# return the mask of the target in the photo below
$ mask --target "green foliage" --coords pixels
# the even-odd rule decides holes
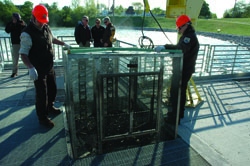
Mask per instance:
[[[80,6],[80,0],[71,0],[72,4],[71,6],[74,8],[72,9],[74,9]]]
[[[53,3],[52,6],[50,6],[48,10],[49,10],[49,16],[50,26],[61,26],[63,25],[61,21],[60,12],[60,11],[57,6],[57,3]]]
[[[212,13],[212,17],[213,19],[217,19],[217,15],[214,13]]]
[[[6,18],[10,17],[7,15],[6,16],[6,12],[4,12],[3,13],[5,7],[3,2],[0,1],[0,9],[2,12],[0,12],[0,16],[1,20],[0,21],[0,26],[6,23],[7,23]]]
[[[15,5],[9,0],[4,0],[2,3],[0,0],[0,16],[1,20],[0,21],[0,25],[4,25],[11,21],[12,19],[12,13],[16,12],[20,13],[19,9],[15,7]]]
[[[137,14],[142,14],[143,4],[139,2],[133,2],[132,5],[134,7],[136,15]]]
[[[73,12],[71,8],[67,6],[64,6],[61,11],[59,15],[61,16],[60,20],[62,21],[62,26],[67,26],[65,27],[73,26],[73,21],[71,17],[73,14]]]
[[[142,27],[143,18],[142,16],[129,16],[131,17],[125,16],[116,16],[115,19],[115,26],[130,27]],[[157,20],[164,29],[174,29],[176,28],[175,21],[177,20],[173,19],[167,19],[164,17],[157,17]],[[146,16],[144,21],[144,25],[143,26],[146,27],[155,28],[159,28],[156,22],[153,18],[154,17]]]
[[[245,2],[243,1],[239,1],[237,2],[236,2],[234,7],[230,9],[225,11],[223,15],[223,18],[250,18],[250,2],[249,4],[245,4]]]
[[[204,19],[199,19],[197,22],[196,30],[199,31],[209,32],[213,32],[217,33],[218,28],[219,29],[222,31],[219,33],[229,34],[246,36],[250,36],[250,18],[235,18],[233,19],[225,18],[223,19],[208,19],[210,20]]]
[[[99,8],[97,9],[106,10],[108,9],[106,5],[102,3],[100,3],[99,6]]]
[[[249,18],[231,19],[215,19],[217,18],[216,14],[211,13],[209,9],[209,5],[205,3],[204,7],[205,11],[201,12],[202,18],[207,18],[205,13],[211,14],[209,18],[216,18],[214,19],[198,19],[196,29],[197,31],[216,32],[217,34],[217,29],[221,29],[221,33],[250,36],[250,6],[243,3],[236,5],[237,13],[240,13],[240,17],[247,17]],[[95,25],[95,17],[100,17],[101,19],[105,16],[97,16],[97,10],[95,6],[94,0],[85,0],[86,3],[84,7],[80,6],[73,8],[65,5],[62,9],[58,9],[57,3],[53,3],[50,7],[48,4],[44,4],[47,8],[49,12],[49,22],[50,26],[67,27],[75,27],[84,15],[89,16],[89,25]],[[0,2],[0,26],[5,26],[8,22],[12,20],[12,12],[19,12],[26,23],[29,23],[29,18],[30,20],[32,14],[33,4],[31,1],[26,1],[22,7],[21,5],[20,11],[10,0],[4,0]],[[115,20],[114,24],[118,27],[120,26],[125,27],[142,27],[143,17],[141,16],[115,16],[114,20]],[[156,17],[163,29],[175,29],[176,27],[175,23],[176,19],[170,19],[162,17]],[[144,27],[159,28],[155,20],[150,16],[146,16],[144,22]],[[114,9],[116,14],[120,14],[126,10],[122,6],[118,6]],[[232,17],[233,9],[229,9],[231,10],[226,11],[224,16]],[[153,14],[157,16],[159,10],[157,8],[152,10]],[[101,10],[107,7],[103,4],[98,4]],[[111,15],[111,20],[113,19]]]
[[[84,14],[90,17],[98,15],[97,14],[97,9],[96,9],[94,0],[88,0],[88,2],[86,2],[85,12],[87,12]]]
[[[117,6],[115,9],[115,14],[120,15],[123,11],[124,13],[124,8],[120,5],[121,6]]]
[[[204,2],[201,9],[200,13],[199,18],[211,18],[212,16],[212,12],[211,14],[210,10],[208,2],[207,4],[205,0]]]
[[[22,18],[26,23],[27,24],[28,24],[31,18],[33,6],[33,3],[29,1],[26,1],[22,7],[21,5],[21,14]]]
[[[60,10],[57,3],[53,3],[51,6],[46,3],[41,3],[48,9],[49,15],[49,22],[50,26],[70,27],[74,27],[82,18],[85,15],[94,18],[97,16],[97,10],[95,6],[95,1],[93,0],[87,0],[84,7],[80,6],[79,5],[80,0],[75,0],[74,3],[76,7],[72,9],[70,7],[66,6],[65,6]],[[27,1],[20,7],[20,11],[10,0],[4,0],[2,1],[4,2],[0,1],[0,11],[1,9],[0,16],[1,20],[0,21],[0,26],[5,26],[8,22],[12,20],[12,13],[16,12],[20,13],[21,16],[24,21],[28,24],[32,16],[33,4],[31,1]],[[102,4],[98,6],[103,6]]]
[[[250,18],[235,18],[231,19],[199,19],[197,20],[197,24],[195,27],[196,31],[211,32],[218,33],[218,29],[222,30],[221,31],[220,33],[230,34],[237,35],[250,36]],[[139,16],[129,16],[131,17],[125,16],[116,16],[115,19],[115,26],[128,27],[141,27],[142,25],[142,21],[143,17]],[[156,18],[160,24],[163,29],[176,29],[176,19],[167,18],[161,17],[156,17]],[[152,17],[145,17],[144,23],[144,27],[153,28],[160,28]]]
[[[160,8],[154,8],[152,11],[152,12],[154,15],[158,15],[165,14],[165,11]]]
[[[243,14],[242,13],[242,18],[250,18],[250,4],[247,6],[246,7]]]

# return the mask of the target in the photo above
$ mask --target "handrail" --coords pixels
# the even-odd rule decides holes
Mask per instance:
[[[241,45],[243,44],[235,45],[217,45],[201,44],[196,63],[196,71],[193,76],[196,77],[208,76],[221,75],[233,74],[242,73],[250,73],[250,45]],[[9,69],[12,63],[11,48],[12,46],[10,41],[10,37],[0,37],[0,72],[5,69]],[[55,66],[62,64],[63,58],[63,48],[57,45],[53,45],[55,52],[55,56],[54,58],[55,62]],[[73,47],[78,47],[75,41],[74,36],[57,36],[58,39],[66,42]],[[128,48],[128,47],[132,48],[136,48],[138,47],[134,44],[119,40],[116,40],[115,47],[122,48],[122,46]],[[20,65],[22,62],[20,59]]]
[[[113,51],[111,52],[118,51],[137,51],[152,52],[156,52],[152,49],[148,49],[138,48],[125,48],[117,47],[101,48],[87,48],[77,47],[79,48],[75,48],[71,50],[69,50],[71,54],[77,53],[80,54],[78,53],[93,52],[100,52]],[[182,54],[181,50],[162,50],[162,52],[176,53],[180,53]],[[67,50],[67,48],[64,48],[64,50]]]
[[[127,46],[137,47],[137,45],[126,42],[120,40],[116,40],[115,46],[117,47],[121,47],[121,43],[124,44],[129,45]]]

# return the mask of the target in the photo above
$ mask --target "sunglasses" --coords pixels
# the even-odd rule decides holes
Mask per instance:
[[[100,24],[100,22],[96,22],[96,24]]]
[[[108,21],[104,21],[105,25],[107,22]]]
[[[88,22],[88,20],[84,19],[84,21]]]
[[[180,30],[187,24],[183,24],[185,25],[180,26],[178,30]]]

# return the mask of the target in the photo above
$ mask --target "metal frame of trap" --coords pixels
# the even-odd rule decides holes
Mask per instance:
[[[97,94],[98,93],[97,97],[98,99],[97,110],[98,116],[97,114],[98,130],[98,151],[101,155],[103,151],[102,145],[105,141],[118,140],[118,139],[131,138],[138,136],[150,134],[156,134],[156,141],[159,142],[160,136],[161,108],[160,110],[161,105],[161,101],[163,73],[162,69],[158,72],[133,73],[127,73],[105,74],[98,74],[98,80],[97,84],[98,88]],[[106,79],[107,84],[107,88],[106,99],[112,102],[106,102],[106,104],[110,103],[114,105],[118,103],[116,101],[118,97],[118,78],[122,77],[129,77],[128,84],[129,84],[128,89],[129,93],[128,102],[129,124],[129,131],[125,133],[108,136],[105,136],[104,125],[105,118],[104,111],[104,98],[105,94],[103,85]],[[137,98],[138,85],[139,87],[138,78],[141,76],[153,76],[154,80],[153,81],[157,80],[157,86],[156,91],[151,94],[151,102],[149,107],[149,111],[148,118],[149,122],[155,121],[155,126],[147,129],[138,131],[134,131],[135,125],[134,127],[135,114],[138,113],[136,108],[138,97]],[[153,114],[157,115],[154,121],[153,119]],[[158,101],[157,102],[156,107],[154,104],[154,100]],[[155,86],[155,84],[152,85]]]
[[[149,50],[134,48],[126,48],[90,49],[84,49],[81,48],[69,50],[64,52],[65,80],[66,95],[67,100],[65,104],[65,108],[69,125],[69,131],[71,138],[72,147],[74,158],[78,158],[82,153],[77,150],[79,146],[78,136],[75,133],[81,129],[81,127],[77,121],[75,121],[76,116],[82,116],[84,122],[84,116],[88,116],[86,113],[90,104],[89,100],[91,97],[91,100],[93,111],[97,113],[97,121],[98,143],[98,152],[102,154],[102,143],[108,140],[119,139],[125,135],[121,135],[101,136],[103,130],[101,125],[102,121],[102,103],[99,102],[102,100],[102,93],[100,85],[98,82],[102,78],[128,76],[131,78],[135,78],[143,75],[155,75],[161,84],[158,87],[157,106],[156,110],[157,121],[154,129],[136,132],[133,132],[133,126],[132,122],[134,113],[134,110],[129,110],[130,121],[129,132],[124,134],[129,138],[130,137],[152,133],[160,134],[160,123],[161,117],[159,117],[162,112],[161,103],[162,88],[164,76],[169,69],[165,69],[166,65],[171,66],[171,62],[169,65],[169,58],[175,58],[179,59],[178,66],[182,67],[182,53],[177,51],[164,52],[159,54]],[[127,57],[134,60],[125,62],[128,65],[138,65],[139,68],[134,71],[127,68],[125,72],[120,70],[120,60]],[[109,59],[108,69],[103,69],[101,65],[104,58]],[[146,59],[152,57],[150,70],[146,69],[144,63],[150,63],[145,61]],[[174,124],[172,134],[175,139],[177,135],[177,129],[178,123]],[[137,84],[135,79],[132,82],[131,94]],[[111,69],[114,73],[105,72]],[[113,87],[118,86],[114,82],[112,86]],[[90,83],[94,85],[88,87]],[[129,98],[133,99],[132,94]],[[181,67],[180,72],[183,71]],[[91,94],[88,92],[92,90]],[[78,115],[74,112],[77,111]],[[141,58],[145,60],[141,61]],[[139,69],[140,66],[143,69]],[[158,59],[157,62],[154,60]]]

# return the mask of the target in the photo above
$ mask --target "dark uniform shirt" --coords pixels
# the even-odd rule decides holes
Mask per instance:
[[[24,21],[18,20],[17,23],[14,24],[12,21],[7,24],[5,29],[6,33],[11,33],[11,40],[12,44],[20,44],[20,36],[22,31],[26,26],[24,22],[24,25],[20,24]]]
[[[78,44],[82,43],[84,46],[88,40],[89,42],[91,38],[91,34],[90,27],[87,25],[85,28],[82,23],[79,23],[75,28],[74,37],[75,35],[75,40],[77,43]]]
[[[46,24],[44,25],[42,29],[38,29],[34,24],[33,22],[29,22],[31,23],[22,31],[29,34],[32,40],[32,47],[31,47],[29,52],[28,57],[31,63],[36,69],[38,73],[38,75],[43,75],[49,72],[53,68],[53,64],[54,52],[52,44],[53,36],[51,31],[48,25]]]
[[[103,35],[105,30],[106,29],[102,26],[101,25],[98,29],[95,25],[94,27],[92,27],[91,31],[93,39],[94,39],[94,45],[98,43],[101,43],[101,39],[103,39]]]
[[[178,44],[176,45],[172,45],[166,44],[165,47],[167,49],[181,49],[183,53],[183,72],[192,73],[196,72],[195,71],[195,67],[196,61],[198,55],[199,47],[199,43],[195,32],[192,26],[189,26],[179,40]]]

